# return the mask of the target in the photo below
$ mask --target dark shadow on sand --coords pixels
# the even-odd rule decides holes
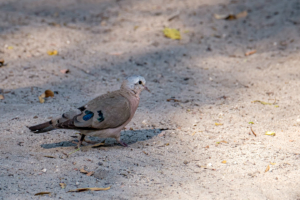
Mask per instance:
[[[150,139],[156,136],[162,132],[164,130],[168,130],[166,129],[143,129],[141,130],[130,130],[124,131],[121,133],[121,137],[122,141],[128,144],[128,145],[133,144],[140,141],[145,141]],[[47,144],[42,144],[41,147],[45,149],[48,149],[60,147],[67,147],[76,146],[76,144],[71,141],[61,141],[63,142]],[[115,139],[110,138],[104,139],[96,137],[88,137],[88,140],[100,142],[98,143],[105,141],[106,146],[108,146],[121,145],[117,143]],[[78,140],[74,140],[72,141],[78,142]]]

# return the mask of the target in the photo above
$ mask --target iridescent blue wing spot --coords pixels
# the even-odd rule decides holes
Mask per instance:
[[[90,111],[86,110],[85,113],[84,117],[83,115],[83,120],[87,121],[91,119],[94,115],[94,113]]]
[[[101,111],[97,111],[99,118],[96,119],[100,122],[104,121],[104,117],[102,111],[100,110]]]

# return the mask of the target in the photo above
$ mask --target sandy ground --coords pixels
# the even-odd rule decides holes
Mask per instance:
[[[300,105],[299,85],[300,41],[300,2],[296,0],[187,0],[183,1],[167,0],[58,0],[0,0],[0,57],[7,65],[0,67],[0,86],[5,99],[0,101],[0,199],[184,199],[300,199],[299,147]],[[76,131],[58,130],[42,134],[33,134],[25,127],[43,122],[82,105],[96,96],[119,88],[125,76],[139,74],[145,77],[152,94],[146,92],[142,94],[140,105],[133,120],[122,133],[122,139],[130,145],[127,149],[119,145],[112,139],[105,140],[107,146],[96,148],[86,147],[66,157],[75,149],[71,141],[76,139]],[[180,41],[163,37],[164,26],[181,30],[182,37]],[[215,14],[235,14],[248,10],[248,16],[232,21],[213,18]],[[103,191],[72,193],[66,191],[87,187],[98,187],[105,188],[111,186],[110,190]],[[48,88],[57,92],[42,105],[37,98]],[[79,172],[81,168],[96,172],[91,177]],[[35,197],[34,193],[49,191],[51,195]],[[58,50],[58,55],[50,56],[46,53],[51,50]],[[275,137],[264,135],[266,131],[275,131]],[[245,57],[245,53],[256,49],[256,54]],[[66,188],[62,189],[58,183],[66,183]],[[70,69],[68,74],[60,73],[64,69]],[[257,136],[250,134],[250,126]],[[270,103],[265,105],[254,100]],[[166,100],[174,97],[176,102]],[[103,141],[97,138],[89,139]]]

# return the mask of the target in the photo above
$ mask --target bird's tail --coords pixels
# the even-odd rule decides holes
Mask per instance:
[[[40,124],[34,126],[28,127],[32,132],[37,133],[41,133],[53,130],[54,128],[52,121],[50,121]]]

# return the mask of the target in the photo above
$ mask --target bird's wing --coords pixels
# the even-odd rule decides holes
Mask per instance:
[[[126,122],[130,117],[130,104],[127,98],[123,97],[118,91],[100,96],[94,99],[84,106],[79,108],[81,112],[80,114],[76,115],[71,119],[65,121],[61,123],[56,124],[56,127],[60,128],[83,129],[98,129],[100,130],[110,128],[114,128],[118,127]]]

